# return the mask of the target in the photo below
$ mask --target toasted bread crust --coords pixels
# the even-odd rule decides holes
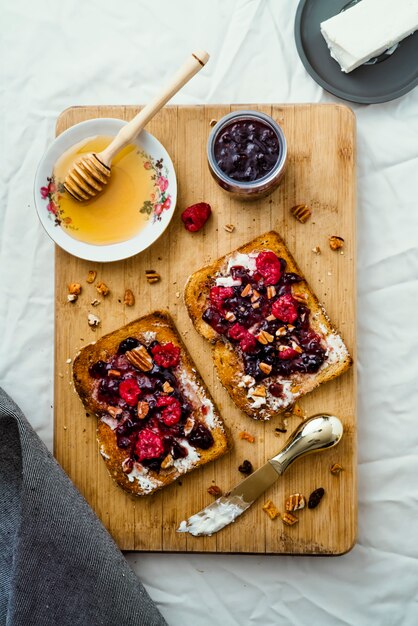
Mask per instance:
[[[116,436],[112,429],[99,418],[97,428],[97,439],[100,451],[109,472],[118,485],[133,495],[147,495],[170,484],[184,474],[219,457],[228,451],[231,445],[231,439],[223,424],[217,408],[204,382],[200,376],[168,313],[161,311],[156,311],[126,325],[103,337],[95,343],[84,347],[74,360],[73,371],[74,385],[87,411],[99,415],[105,411],[106,405],[98,401],[93,394],[94,382],[89,373],[89,367],[98,360],[107,360],[115,354],[121,341],[131,336],[136,337],[140,340],[145,340],[146,333],[155,333],[156,340],[162,342],[171,342],[181,349],[180,367],[185,379],[199,388],[201,398],[212,401],[215,424],[210,430],[215,442],[209,450],[199,450],[200,458],[186,471],[181,472],[175,467],[162,469],[157,473],[148,468],[145,482],[135,479],[129,480],[127,474],[123,472],[122,464],[126,457],[126,451],[117,446]],[[184,383],[180,382],[180,388]]]
[[[324,309],[311,289],[292,255],[278,233],[271,231],[258,237],[191,275],[185,286],[184,299],[190,317],[197,331],[212,344],[212,354],[219,379],[237,406],[252,418],[266,420],[286,411],[299,397],[311,391],[324,382],[329,381],[345,372],[352,365],[352,359],[342,342],[340,335],[333,327]],[[296,294],[303,294],[306,298],[306,304],[311,310],[311,327],[326,338],[336,337],[340,341],[344,349],[340,357],[331,363],[327,362],[316,374],[294,374],[287,379],[291,382],[289,400],[279,407],[264,406],[256,408],[248,397],[246,387],[238,386],[244,372],[242,359],[238,351],[233,348],[232,344],[219,334],[203,320],[202,316],[207,305],[207,300],[215,275],[225,267],[229,258],[236,253],[258,252],[264,250],[270,250],[286,260],[288,272],[293,272],[302,277],[303,281],[294,285],[292,290]],[[266,378],[262,383],[267,385],[272,382],[280,382],[284,379],[279,376]]]

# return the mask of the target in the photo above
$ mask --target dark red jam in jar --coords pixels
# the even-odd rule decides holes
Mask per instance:
[[[214,143],[214,152],[216,161],[220,169],[233,180],[249,182],[257,180],[266,176],[273,168],[278,160],[280,152],[279,138],[270,126],[263,121],[247,119],[241,119],[226,125],[217,136]]]
[[[223,189],[243,199],[255,199],[269,194],[275,189],[283,177],[286,165],[287,152],[286,139],[280,126],[269,116],[256,111],[237,111],[227,115],[216,124],[210,135],[208,143],[208,163],[212,176]]]

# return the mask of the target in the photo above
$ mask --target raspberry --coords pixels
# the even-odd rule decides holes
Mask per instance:
[[[233,297],[234,291],[232,287],[227,287],[213,286],[210,291],[210,297],[209,295],[211,301],[219,312],[224,313],[223,307],[225,299]]]
[[[229,330],[229,337],[234,340],[239,341],[241,349],[245,352],[249,352],[253,350],[257,343],[255,338],[245,327],[238,323],[235,323]]]
[[[181,348],[174,346],[172,342],[169,342],[162,345],[158,344],[154,345],[151,349],[152,354],[154,358],[155,363],[160,367],[169,368],[177,366],[179,364],[180,356],[180,349]]]
[[[290,360],[296,358],[299,354],[298,352],[290,347],[289,347],[284,350],[279,351],[278,354],[279,359],[284,360]]]
[[[119,394],[122,399],[130,406],[135,406],[141,393],[141,391],[136,381],[132,378],[129,378],[122,381],[119,386]]]
[[[204,225],[209,218],[211,214],[211,208],[209,204],[202,202],[190,206],[183,211],[181,215],[182,220],[186,229],[190,232],[195,232],[200,230]]]
[[[270,251],[264,251],[259,253],[256,259],[256,266],[258,271],[264,279],[264,283],[267,285],[273,285],[278,283],[280,279],[281,275],[281,265],[279,259],[274,252]]]
[[[171,396],[160,396],[157,400],[157,407],[164,407],[161,413],[161,417],[165,425],[171,426],[179,422],[181,415],[181,405],[179,401],[175,398]]]
[[[135,448],[135,452],[139,461],[146,459],[158,458],[163,455],[164,451],[163,441],[159,435],[146,428],[139,433]]]
[[[272,314],[278,319],[284,322],[292,324],[295,322],[298,316],[297,309],[295,303],[291,294],[285,294],[277,299],[272,306]]]

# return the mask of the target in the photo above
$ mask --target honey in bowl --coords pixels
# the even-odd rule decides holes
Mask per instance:
[[[135,144],[129,144],[113,159],[111,176],[103,191],[88,201],[79,202],[72,198],[70,194],[63,189],[63,182],[69,170],[82,153],[99,152],[109,145],[113,138],[108,136],[96,136],[82,141],[65,152],[55,164],[52,178],[47,189],[50,202],[49,209],[55,216],[55,221],[73,238],[89,244],[100,245],[113,244],[129,240],[141,231],[146,225],[151,214],[160,215],[163,210],[170,207],[170,197],[167,191],[168,183],[161,160],[155,162]]]

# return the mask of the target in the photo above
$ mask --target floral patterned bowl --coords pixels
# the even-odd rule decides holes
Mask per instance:
[[[54,165],[64,152],[82,140],[99,135],[114,136],[127,123],[123,120],[108,118],[98,118],[83,122],[71,127],[55,139],[41,160],[35,178],[34,193],[36,209],[40,220],[47,233],[58,246],[77,257],[95,262],[110,262],[128,258],[146,249],[160,237],[169,224],[175,210],[177,193],[177,182],[174,167],[169,155],[160,142],[149,133],[143,130],[135,141],[141,151],[149,156],[145,166],[153,170],[154,192],[138,210],[146,215],[147,223],[139,232],[127,241],[106,245],[97,245],[86,243],[71,237],[61,225],[62,220],[57,199],[60,192],[52,177]]]

